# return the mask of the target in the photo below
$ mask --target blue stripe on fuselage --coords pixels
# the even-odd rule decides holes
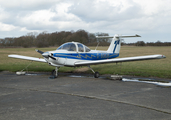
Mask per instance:
[[[119,56],[118,52],[117,54],[115,53],[54,53],[54,55],[53,53],[54,57],[58,57],[72,59],[87,60],[98,60],[109,59],[114,58]]]

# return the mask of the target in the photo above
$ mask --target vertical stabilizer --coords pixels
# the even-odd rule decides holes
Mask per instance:
[[[121,38],[125,38],[136,37],[142,37],[138,35],[128,36],[123,36],[115,35],[114,37],[106,36],[98,36],[95,38],[113,38],[109,47],[107,51],[109,53],[115,53],[119,54],[121,45]]]
[[[107,51],[109,53],[119,53],[120,51],[121,44],[121,40],[119,36],[117,35],[115,35],[112,40],[110,45]]]

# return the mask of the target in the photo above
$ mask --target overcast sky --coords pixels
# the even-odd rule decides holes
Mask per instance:
[[[159,40],[163,42],[171,42],[170,36],[171,34],[171,0],[0,0],[0,38],[9,37],[18,37],[26,34],[30,32],[37,32],[39,33],[45,31],[49,32],[49,33],[57,31],[67,31],[83,29],[91,33],[102,32],[108,33],[112,36],[116,34],[131,35],[138,34],[142,36],[141,38],[133,38],[125,39],[125,42],[134,42],[142,40],[146,42],[155,42]]]

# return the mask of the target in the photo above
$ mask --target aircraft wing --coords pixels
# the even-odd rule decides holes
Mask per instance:
[[[8,57],[21,59],[33,61],[42,62],[46,62],[46,60],[41,58],[31,57],[19,55],[8,55]]]
[[[109,59],[102,60],[88,61],[80,62],[82,61],[78,62],[75,62],[75,66],[79,66],[90,65],[101,64],[108,63],[112,63],[125,62],[134,61],[149,60],[154,59],[158,59],[167,58],[163,55],[146,55],[148,56],[143,56],[129,57],[123,58]]]

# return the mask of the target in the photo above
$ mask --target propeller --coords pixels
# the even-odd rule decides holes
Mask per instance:
[[[56,60],[56,58],[52,57],[54,55],[51,53],[51,55],[49,55],[49,52],[43,52],[39,50],[36,50],[38,53],[42,54],[43,57],[48,58],[50,57],[51,59]],[[52,55],[52,56],[51,56]]]
[[[37,52],[41,54],[45,53],[41,51],[36,49]]]
[[[54,60],[55,60],[57,59],[49,55],[47,56],[51,58]]]

